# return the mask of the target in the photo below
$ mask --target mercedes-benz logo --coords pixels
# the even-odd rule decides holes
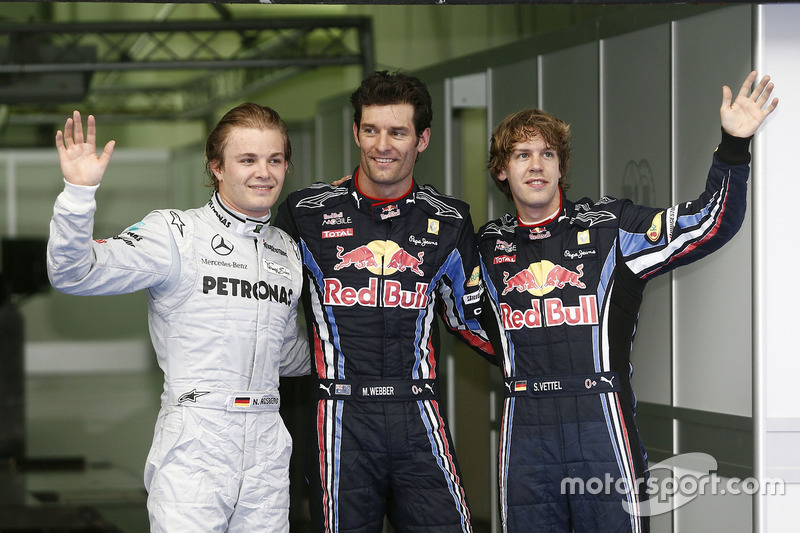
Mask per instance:
[[[213,250],[218,254],[222,256],[226,256],[230,254],[234,249],[233,245],[223,239],[221,235],[217,234],[212,238],[211,245]]]

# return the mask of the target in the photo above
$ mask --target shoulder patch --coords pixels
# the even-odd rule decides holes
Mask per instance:
[[[347,195],[348,191],[347,187],[334,187],[327,185],[320,185],[313,188],[322,190],[322,192],[300,198],[295,205],[296,208],[301,209],[313,209],[325,207],[326,202],[333,198]]]
[[[655,215],[650,226],[646,232],[646,236],[647,240],[653,244],[657,243],[660,240],[662,231],[662,216],[664,212],[662,211]]]
[[[194,218],[188,211],[184,211],[172,209],[165,209],[153,211],[162,217],[174,241],[181,250],[193,245],[194,225]]]
[[[505,214],[500,218],[488,223],[482,227],[480,234],[480,238],[492,238],[510,233],[514,233],[518,224],[516,219],[517,218],[509,214]]]
[[[184,232],[185,224],[181,218],[179,213],[173,210],[169,211],[171,218],[170,225],[175,227],[179,231],[181,236],[184,237]]]
[[[581,213],[574,217],[573,221],[577,220],[578,221],[588,225],[588,228],[599,224],[617,219],[616,215],[609,211],[590,211],[588,212]]]
[[[473,287],[479,285],[481,280],[481,275],[480,266],[476,266],[472,272],[467,282],[467,287]]]
[[[415,195],[416,199],[423,201],[435,209],[435,216],[459,219],[463,219],[464,217],[456,206],[450,205],[441,199],[436,197],[427,191],[420,188]]]

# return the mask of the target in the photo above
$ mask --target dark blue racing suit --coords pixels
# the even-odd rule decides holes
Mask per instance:
[[[515,216],[506,215],[483,226],[478,234],[483,273],[495,317],[502,330],[502,364],[505,392],[499,459],[499,486],[503,532],[598,532],[647,531],[646,456],[634,420],[635,397],[631,387],[630,353],[644,287],[649,279],[704,257],[729,241],[741,226],[745,214],[750,140],[724,135],[715,155],[704,191],[697,200],[662,209],[635,205],[629,201],[605,197],[596,202],[585,198],[573,204],[562,195],[562,207],[555,217],[535,227],[522,225]]]
[[[354,178],[342,187],[319,184],[291,194],[280,208],[276,223],[299,242],[306,281],[303,298],[318,383],[313,384],[317,393],[308,477],[311,488],[311,510],[314,532],[381,532],[386,514],[398,532],[472,532],[469,510],[452,442],[439,400],[438,376],[437,311],[448,328],[458,331],[473,347],[491,350],[477,320],[480,312],[482,288],[474,231],[467,204],[415,183],[403,197],[387,201],[371,199],[360,192]]]

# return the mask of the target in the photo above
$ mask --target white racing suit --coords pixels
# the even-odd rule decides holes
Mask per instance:
[[[186,211],[156,210],[114,238],[92,240],[95,188],[67,184],[55,203],[47,254],[48,272],[53,286],[65,293],[81,295],[119,294],[147,290],[150,335],[165,382],[155,433],[144,474],[152,532],[288,532],[290,437],[279,414],[279,375],[292,376],[310,373],[310,361],[306,339],[298,335],[296,308],[302,285],[298,248],[284,232],[269,225],[269,219],[251,220],[226,208],[215,193],[205,207]]]

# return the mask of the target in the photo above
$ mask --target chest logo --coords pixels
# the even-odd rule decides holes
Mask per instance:
[[[498,239],[496,242],[495,251],[501,251],[507,253],[513,253],[518,249],[514,243],[507,242],[503,240]]]
[[[216,234],[211,241],[211,247],[218,255],[225,256],[229,255],[233,252],[234,246],[223,238],[220,234]]]
[[[394,241],[380,241],[376,240],[348,251],[337,245],[337,252],[336,256],[339,261],[334,267],[336,271],[352,266],[358,269],[366,269],[377,275],[390,275],[398,271],[402,272],[409,270],[420,276],[425,275],[420,267],[424,260],[424,252],[420,251],[416,257],[407,252]]]
[[[551,233],[547,230],[540,227],[530,228],[529,237],[530,240],[538,240],[545,239],[551,237]]]
[[[381,220],[384,220],[396,217],[400,215],[400,211],[398,206],[393,204],[382,207],[380,216]]]
[[[286,278],[291,279],[291,271],[286,267],[275,262],[263,259],[263,266],[266,271],[272,274],[282,276]]]
[[[412,234],[410,235],[408,240],[411,244],[419,247],[434,246],[438,246],[438,241],[429,240],[424,237],[420,238]]]
[[[351,237],[354,235],[353,228],[343,228],[339,229],[331,230],[326,230],[322,231],[321,237],[324,239],[330,238]]]
[[[330,213],[324,213],[323,216],[322,225],[326,225],[331,226],[338,225],[351,224],[352,222],[351,217],[345,217],[342,211],[338,212]]]
[[[494,257],[493,262],[495,265],[505,263],[512,263],[516,262],[516,255],[502,255]]]
[[[271,245],[266,241],[267,240],[262,238],[262,243],[263,247],[271,252],[285,257],[287,256],[287,252],[286,251]]]
[[[536,296],[541,296],[547,294],[555,288],[562,289],[567,285],[583,289],[587,287],[580,279],[583,275],[583,264],[578,265],[574,272],[560,265],[556,265],[548,261],[542,261],[537,263],[532,263],[526,268],[512,275],[504,271],[503,281],[505,285],[502,295],[505,295],[513,291],[522,292],[526,291]]]

